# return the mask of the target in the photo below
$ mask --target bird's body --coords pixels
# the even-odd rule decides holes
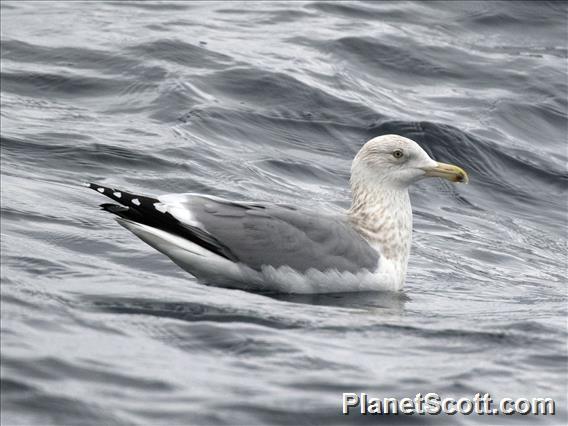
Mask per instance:
[[[440,169],[440,165],[432,160],[414,142],[399,136],[390,135],[374,139],[367,143],[354,160],[351,181],[353,196],[351,208],[343,214],[329,215],[294,207],[263,203],[245,203],[226,200],[201,194],[172,194],[155,198],[135,195],[94,184],[90,187],[123,205],[103,204],[103,208],[119,216],[118,222],[154,248],[166,255],[181,267],[208,284],[254,290],[294,293],[318,293],[348,291],[399,290],[404,284],[412,234],[412,212],[406,182],[415,178],[408,173],[395,180],[381,179],[373,170],[381,153],[399,149],[403,145],[409,157],[417,146],[416,155],[422,168]],[[459,169],[462,179],[467,179],[466,173]],[[449,171],[456,175],[458,168]]]

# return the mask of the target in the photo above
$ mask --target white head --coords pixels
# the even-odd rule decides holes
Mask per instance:
[[[436,162],[413,140],[397,135],[383,135],[370,140],[363,146],[354,159],[352,166],[352,185],[369,185],[375,188],[405,189],[413,183],[425,177],[441,177],[451,181],[467,183],[468,177],[465,171],[457,166]]]

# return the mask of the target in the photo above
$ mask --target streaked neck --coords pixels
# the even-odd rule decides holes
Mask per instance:
[[[356,181],[352,181],[352,205],[348,212],[349,220],[355,228],[371,245],[379,250],[382,256],[401,263],[405,271],[410,249],[412,230],[412,211],[407,188],[381,188],[358,184]]]

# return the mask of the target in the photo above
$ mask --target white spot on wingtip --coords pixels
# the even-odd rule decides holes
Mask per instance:
[[[91,184],[86,182],[81,182],[81,184],[82,186],[90,188],[91,186]]]
[[[140,206],[141,203],[140,202],[137,198],[135,198],[131,200],[132,204],[136,204],[134,205]]]
[[[166,213],[167,211],[167,206],[162,203],[154,203],[154,208],[162,213]]]
[[[121,192],[114,192],[113,195],[118,198],[121,198]]]
[[[98,190],[97,191],[101,193],[104,193],[104,188],[100,187],[96,189]]]

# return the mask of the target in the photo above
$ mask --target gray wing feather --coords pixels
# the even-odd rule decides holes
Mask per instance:
[[[321,216],[313,212],[302,211],[284,206],[241,203],[191,194],[178,194],[159,197],[160,201],[167,205],[172,203],[192,213],[192,223],[187,227],[195,228],[195,220],[201,225],[201,229],[223,244],[237,260],[258,271],[264,266],[287,266],[302,272],[312,268],[322,271],[332,269],[355,273],[365,269],[372,271],[378,267],[378,254],[342,217]],[[184,218],[179,215],[178,220],[184,224]]]

